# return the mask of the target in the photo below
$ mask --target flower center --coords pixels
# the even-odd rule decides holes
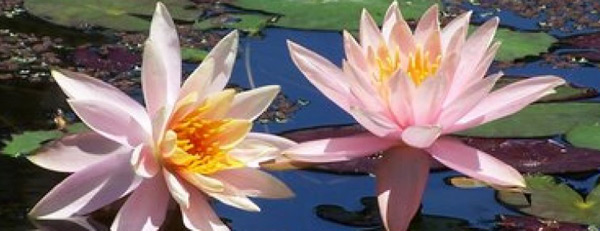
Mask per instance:
[[[375,60],[379,70],[379,76],[375,77],[378,82],[383,82],[389,79],[392,74],[397,71],[400,67],[400,53],[397,48],[392,54],[390,51],[384,44],[377,49],[377,54]]]
[[[441,60],[441,56],[437,57],[434,62],[431,62],[429,57],[430,55],[428,51],[423,51],[422,46],[417,46],[416,51],[413,53],[409,54],[408,60],[408,64],[406,72],[411,78],[417,87],[428,77],[436,73],[438,69]]]
[[[177,137],[176,142],[176,150],[172,155],[168,157],[168,161],[175,167],[184,169],[190,172],[199,173],[205,175],[214,173],[224,169],[242,167],[243,163],[231,157],[227,152],[232,148],[224,148],[217,137],[224,131],[223,127],[231,120],[213,120],[200,118],[194,112],[189,115],[179,122],[172,126],[171,130],[176,133]]]

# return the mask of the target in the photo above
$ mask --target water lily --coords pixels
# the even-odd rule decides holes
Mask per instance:
[[[378,199],[382,218],[387,229],[394,231],[406,230],[410,220],[418,209],[426,183],[431,162],[436,160],[453,169],[471,177],[502,187],[525,187],[523,177],[514,169],[486,153],[467,146],[447,134],[474,127],[513,114],[540,98],[553,92],[555,87],[565,83],[561,78],[551,76],[533,77],[491,92],[491,88],[503,73],[497,73],[484,77],[500,44],[492,42],[499,20],[494,18],[486,22],[467,38],[467,32],[471,11],[461,15],[440,30],[437,5],[426,10],[413,33],[398,9],[396,1],[389,8],[380,29],[365,9],[360,20],[359,43],[347,32],[343,34],[346,57],[341,68],[309,50],[292,42],[288,43],[292,59],[308,80],[326,96],[355,118],[368,132],[354,136],[319,140],[302,143],[286,151],[287,156],[296,160],[311,162],[326,162],[343,161],[380,152],[383,156],[375,171]]]
[[[294,195],[281,181],[257,169],[258,163],[276,157],[283,148],[287,148],[296,143],[283,138],[267,134],[250,132],[254,120],[267,108],[279,91],[279,86],[267,86],[239,93],[231,89],[223,90],[230,76],[237,52],[238,34],[234,31],[221,40],[181,86],[181,62],[179,42],[175,26],[164,5],[158,2],[152,21],[149,39],[145,42],[142,70],[142,87],[146,108],[111,85],[83,74],[66,71],[53,71],[52,75],[68,97],[68,102],[74,111],[93,132],[70,136],[48,146],[29,159],[38,165],[54,170],[74,173],[55,187],[31,210],[30,215],[39,219],[58,219],[90,213],[129,194],[129,196],[119,211],[110,230],[157,230],[165,218],[170,201],[176,201],[180,208],[185,226],[192,230],[229,230],[212,210],[208,199],[213,198],[226,204],[248,211],[260,211],[259,207],[248,197],[284,198]]]

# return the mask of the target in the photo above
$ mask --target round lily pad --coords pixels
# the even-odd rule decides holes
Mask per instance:
[[[497,197],[501,202],[524,213],[543,218],[566,222],[569,222],[592,225],[600,225],[600,190],[600,186],[596,186],[585,198],[567,185],[562,183],[557,183],[553,177],[547,176],[526,176],[527,187],[526,189],[530,196],[529,201],[523,193],[515,192],[498,191]]]
[[[594,125],[583,126],[579,126],[575,127],[568,132],[565,137],[568,142],[577,147],[589,148],[593,149],[600,150],[600,124],[592,124]]]
[[[157,1],[153,0],[107,0],[100,2],[93,0],[79,0],[75,1],[67,0],[27,0],[24,4],[25,8],[32,14],[53,23],[69,27],[78,27],[97,26],[101,27],[127,31],[147,31],[149,27],[149,20],[153,13]],[[170,13],[174,19],[184,21],[194,21],[201,12],[201,11],[195,8],[192,2],[184,0],[161,0],[168,8]]]

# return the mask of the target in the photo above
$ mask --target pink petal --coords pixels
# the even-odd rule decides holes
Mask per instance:
[[[238,43],[239,37],[238,32],[234,30],[224,37],[210,52],[205,58],[203,62],[190,76],[183,84],[179,98],[182,98],[193,92],[198,92],[201,97],[222,90],[229,80],[238,51]],[[203,70],[210,69],[205,66],[207,60],[212,60],[214,67],[209,76],[208,72]]]
[[[442,134],[442,128],[438,126],[410,126],[403,131],[402,136],[402,141],[408,145],[412,147],[419,148],[426,148],[433,144],[437,138]]]
[[[132,153],[130,162],[136,174],[142,177],[146,178],[150,178],[156,175],[161,168],[153,152],[152,147],[145,144],[141,144],[134,149]]]
[[[435,32],[439,33],[440,28],[439,27],[439,21],[438,16],[439,12],[437,3],[430,7],[423,15],[420,19],[414,32],[414,37],[415,41],[427,41],[431,35],[431,34]]]
[[[390,93],[389,102],[389,107],[397,121],[400,127],[405,127],[410,124],[414,124],[415,119],[413,113],[413,109],[412,105],[414,92],[416,90],[413,85],[412,80],[403,71],[399,71],[394,75],[393,75],[388,84],[389,89]]]
[[[52,75],[63,91],[70,99],[77,100],[92,100],[101,101],[107,104],[113,105],[114,107],[124,111],[131,115],[139,123],[146,133],[150,133],[151,130],[150,119],[147,114],[145,109],[137,102],[116,88],[108,84],[84,74],[72,72],[64,70],[53,70]]]
[[[166,98],[164,101],[165,105],[170,105],[166,108],[172,108],[176,101],[178,96],[181,83],[181,60],[179,39],[177,33],[174,22],[166,8],[162,3],[158,2],[152,19],[149,38],[155,46],[153,48],[156,54],[157,62],[161,62],[165,68],[165,76],[162,76],[162,82],[165,86],[154,86],[160,88]],[[158,89],[150,89],[154,91]],[[156,107],[160,105],[152,105]]]
[[[430,163],[431,159],[428,154],[421,150],[405,147],[398,147],[386,151],[383,158],[376,167],[375,173],[376,177],[376,186],[380,213],[385,226],[390,231],[407,231],[410,222],[418,210],[420,205],[422,195],[425,189],[428,176]]]
[[[379,137],[383,137],[391,139],[395,139],[399,137],[401,130],[398,126],[393,120],[394,119],[380,113],[367,111],[368,110],[362,110],[358,108],[352,108],[349,112],[355,120],[370,132]]]
[[[488,154],[468,146],[464,144],[459,140],[449,137],[442,137],[426,150],[431,154],[434,159],[447,166],[470,177],[495,185],[507,187],[525,187],[525,183],[523,178],[520,173],[510,166],[493,157]]]
[[[372,49],[376,50],[379,48],[379,44],[384,41],[378,26],[366,9],[363,9],[361,16],[359,33],[360,39],[360,43],[363,48],[363,52],[366,53],[368,49]]]
[[[426,125],[431,124],[437,120],[439,116],[445,95],[446,86],[449,82],[442,76],[434,76],[426,79],[416,90],[412,98],[412,103],[411,103],[413,111],[414,124],[419,125]]]
[[[238,168],[234,169],[220,171],[212,175],[216,179],[220,180],[226,184],[235,187],[235,189],[247,196],[264,198],[277,199],[289,198],[294,196],[294,193],[282,182],[269,174],[262,171],[251,168]]]
[[[170,172],[166,169],[164,167],[162,171],[166,185],[165,185],[170,193],[180,206],[189,207],[190,199],[190,194],[185,187],[185,181],[181,180],[177,175]]]
[[[105,101],[95,100],[67,100],[71,107],[81,120],[89,127],[96,132],[109,139],[118,143],[131,147],[135,147],[144,142],[150,135],[133,115],[122,109]]]
[[[132,230],[151,231],[158,230],[163,222],[164,221],[170,199],[168,191],[163,178],[159,173],[155,177],[143,181],[139,186],[129,197],[116,216],[111,227],[111,230],[116,231],[128,231]]]
[[[186,208],[187,207],[180,206],[183,218],[184,225],[191,230],[196,230],[225,231],[229,231],[229,228],[221,222],[220,218],[214,212],[208,202],[208,198],[202,194],[197,190],[190,186],[185,186],[190,193],[190,206]]]
[[[256,168],[260,166],[260,163],[274,159],[280,156],[282,151],[297,145],[297,143],[282,137],[261,133],[249,133],[244,140],[228,153],[230,155],[234,158],[242,162],[247,166]]]
[[[364,133],[362,134],[339,138],[332,138],[305,142],[300,144],[285,151],[284,152],[285,155],[295,160],[310,162],[333,162],[349,160],[355,158],[371,155],[389,148],[400,143],[397,141],[384,139],[368,133]]]
[[[264,142],[268,143],[282,150],[287,149],[293,146],[297,145],[297,143],[293,141],[283,137],[269,134],[265,133],[261,133],[251,132],[247,134],[246,139],[260,140]]]
[[[150,117],[154,117],[157,111],[166,106],[170,112],[173,105],[169,105],[169,103],[174,103],[168,101],[170,96],[168,94],[166,87],[169,83],[170,80],[167,79],[167,67],[165,63],[163,63],[162,56],[163,54],[159,53],[158,48],[160,46],[151,40],[147,40],[144,46],[141,76],[142,88],[146,105],[146,108]]]
[[[532,77],[509,85],[498,90],[492,92],[460,120],[458,122],[455,126],[465,129],[461,124],[466,124],[481,117],[484,119],[478,124],[486,123],[515,113],[544,96],[554,92],[554,88],[565,83],[564,79],[554,76],[542,76],[538,77]]]
[[[401,21],[404,20],[398,7],[398,4],[395,0],[388,8],[384,17],[383,22],[382,29],[382,33],[385,39],[387,40],[390,36],[392,32],[392,28]]]
[[[442,30],[441,40],[442,42],[442,49],[445,54],[451,53],[456,50],[451,47],[461,47],[462,49],[462,44],[465,42],[470,18],[472,14],[471,10],[460,15],[447,24]]]
[[[353,37],[348,31],[344,30],[343,32],[344,44],[344,48],[347,60],[351,65],[356,66],[357,69],[362,70],[366,70],[367,68],[367,63],[361,47]]]
[[[446,108],[444,108],[439,118],[438,122],[444,129],[444,133],[450,133],[449,129],[453,125],[487,96],[492,89],[494,85],[497,81],[502,75],[502,73],[497,73],[482,79],[477,82],[464,90],[462,94],[458,96],[456,100],[448,105]]]
[[[288,46],[292,59],[296,65],[312,84],[322,92],[326,96],[344,110],[348,110],[347,101],[349,91],[347,83],[346,84],[344,74],[340,69],[324,58],[305,48],[290,41],[288,41]]]
[[[257,205],[245,195],[234,193],[224,194],[226,193],[220,193],[206,192],[209,196],[214,198],[218,200],[222,203],[242,210],[250,212],[259,212],[261,211],[259,206]]]
[[[231,108],[226,116],[227,118],[244,119],[253,121],[259,116],[270,106],[272,102],[280,91],[280,87],[277,85],[269,85],[242,92],[235,95]]]
[[[83,215],[94,211],[128,194],[139,185],[141,178],[136,177],[130,166],[128,161],[129,155],[124,155],[114,154],[101,161],[71,175],[56,186],[38,202],[30,212],[29,215],[40,219],[60,219],[69,217],[75,215]]]
[[[64,172],[76,172],[101,161],[113,154],[124,155],[131,153],[131,148],[122,145],[106,138],[94,132],[87,132],[78,134],[66,136],[45,146],[34,155],[26,156],[30,161],[39,166],[53,171]]]

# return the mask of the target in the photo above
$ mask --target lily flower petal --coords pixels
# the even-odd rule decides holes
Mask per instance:
[[[103,161],[111,155],[126,155],[132,152],[131,148],[126,147],[114,142],[95,132],[86,132],[78,134],[69,135],[62,138],[42,147],[35,155],[30,155],[26,156],[29,161],[43,168],[59,172],[76,172],[84,169],[96,163]]]
[[[153,117],[163,107],[168,104],[167,99],[171,97],[165,90],[165,86],[169,84],[168,82],[167,69],[162,59],[162,55],[159,51],[158,45],[150,40],[147,40],[144,45],[143,55],[143,59],[141,75],[142,88],[147,110],[150,116]]]
[[[276,199],[280,199],[293,197],[294,193],[282,182],[269,174],[262,171],[251,168],[238,168],[216,172],[213,176],[214,178],[222,181],[234,187],[246,196]]]
[[[226,117],[240,119],[250,120],[254,120],[269,107],[271,103],[275,98],[280,91],[280,87],[276,85],[269,85],[246,91],[236,94],[233,100],[232,104],[231,109]]]
[[[402,132],[402,140],[408,145],[412,147],[419,148],[426,148],[430,146],[435,142],[442,133],[442,128],[438,126],[411,126],[407,128]]]
[[[384,40],[382,36],[378,26],[372,17],[366,9],[363,9],[362,11],[360,23],[360,28],[359,33],[361,45],[363,48],[363,52],[366,53],[370,49],[376,49],[379,47],[379,43],[384,42]]]
[[[431,158],[427,153],[422,150],[408,147],[399,147],[388,150],[381,161],[377,165],[375,170],[376,180],[377,197],[381,216],[386,229],[392,231],[400,231],[407,230],[411,220],[419,209],[422,195],[425,189],[429,171]]]
[[[188,208],[190,205],[190,192],[186,189],[185,184],[184,182],[179,179],[176,175],[168,171],[163,169],[164,182],[165,180],[166,184],[167,188],[168,186],[169,191],[173,197],[178,203],[181,206]]]
[[[136,190],[130,195],[125,203],[121,208],[115,218],[111,227],[111,230],[130,230],[153,231],[158,230],[165,219],[166,214],[169,203],[169,194],[163,178],[159,173],[156,176],[149,180],[142,182]]]
[[[161,167],[155,158],[152,148],[145,144],[141,144],[134,149],[132,153],[130,162],[136,174],[143,177],[148,178],[152,177],[157,174]]]
[[[265,162],[276,158],[280,156],[280,152],[296,145],[297,143],[287,139],[278,136],[261,133],[249,133],[243,141],[237,145],[228,153],[235,159],[242,162],[249,167],[258,168],[262,162]]]
[[[229,231],[229,229],[220,219],[214,212],[208,202],[206,196],[203,195],[191,186],[186,186],[186,190],[190,192],[190,207],[180,206],[183,217],[184,224],[188,229],[193,230],[200,230],[223,231]]]
[[[101,162],[92,165],[71,175],[56,186],[38,202],[30,212],[29,215],[40,219],[60,219],[69,217],[75,215],[84,215],[96,210],[126,195],[139,186],[140,180],[131,169],[128,159],[129,155],[112,155]]]
[[[142,125],[135,119],[133,115],[104,101],[92,100],[67,100],[71,107],[82,121],[93,130],[107,138],[124,145],[131,147],[135,147],[146,140],[150,134],[145,132]]]
[[[431,147],[427,149],[434,159],[447,166],[470,177],[495,185],[509,187],[525,187],[525,182],[521,174],[513,168],[486,153],[468,146],[464,144],[460,141],[454,138],[448,137],[442,137],[435,142]]]
[[[332,138],[305,142],[284,151],[284,154],[289,157],[296,160],[310,162],[329,162],[344,161],[359,157],[371,155],[389,148],[399,143],[393,140],[386,140],[368,133],[367,133],[357,135],[339,138]]]
[[[162,76],[157,76],[156,78],[162,77],[162,81],[156,81],[164,83],[164,85],[161,89],[164,93],[165,98],[164,100],[166,108],[172,108],[177,99],[181,83],[181,59],[179,39],[177,33],[174,23],[164,4],[158,2],[151,22],[149,39],[153,42],[155,53],[166,68],[166,75]],[[161,107],[154,107],[154,109],[158,109]]]

